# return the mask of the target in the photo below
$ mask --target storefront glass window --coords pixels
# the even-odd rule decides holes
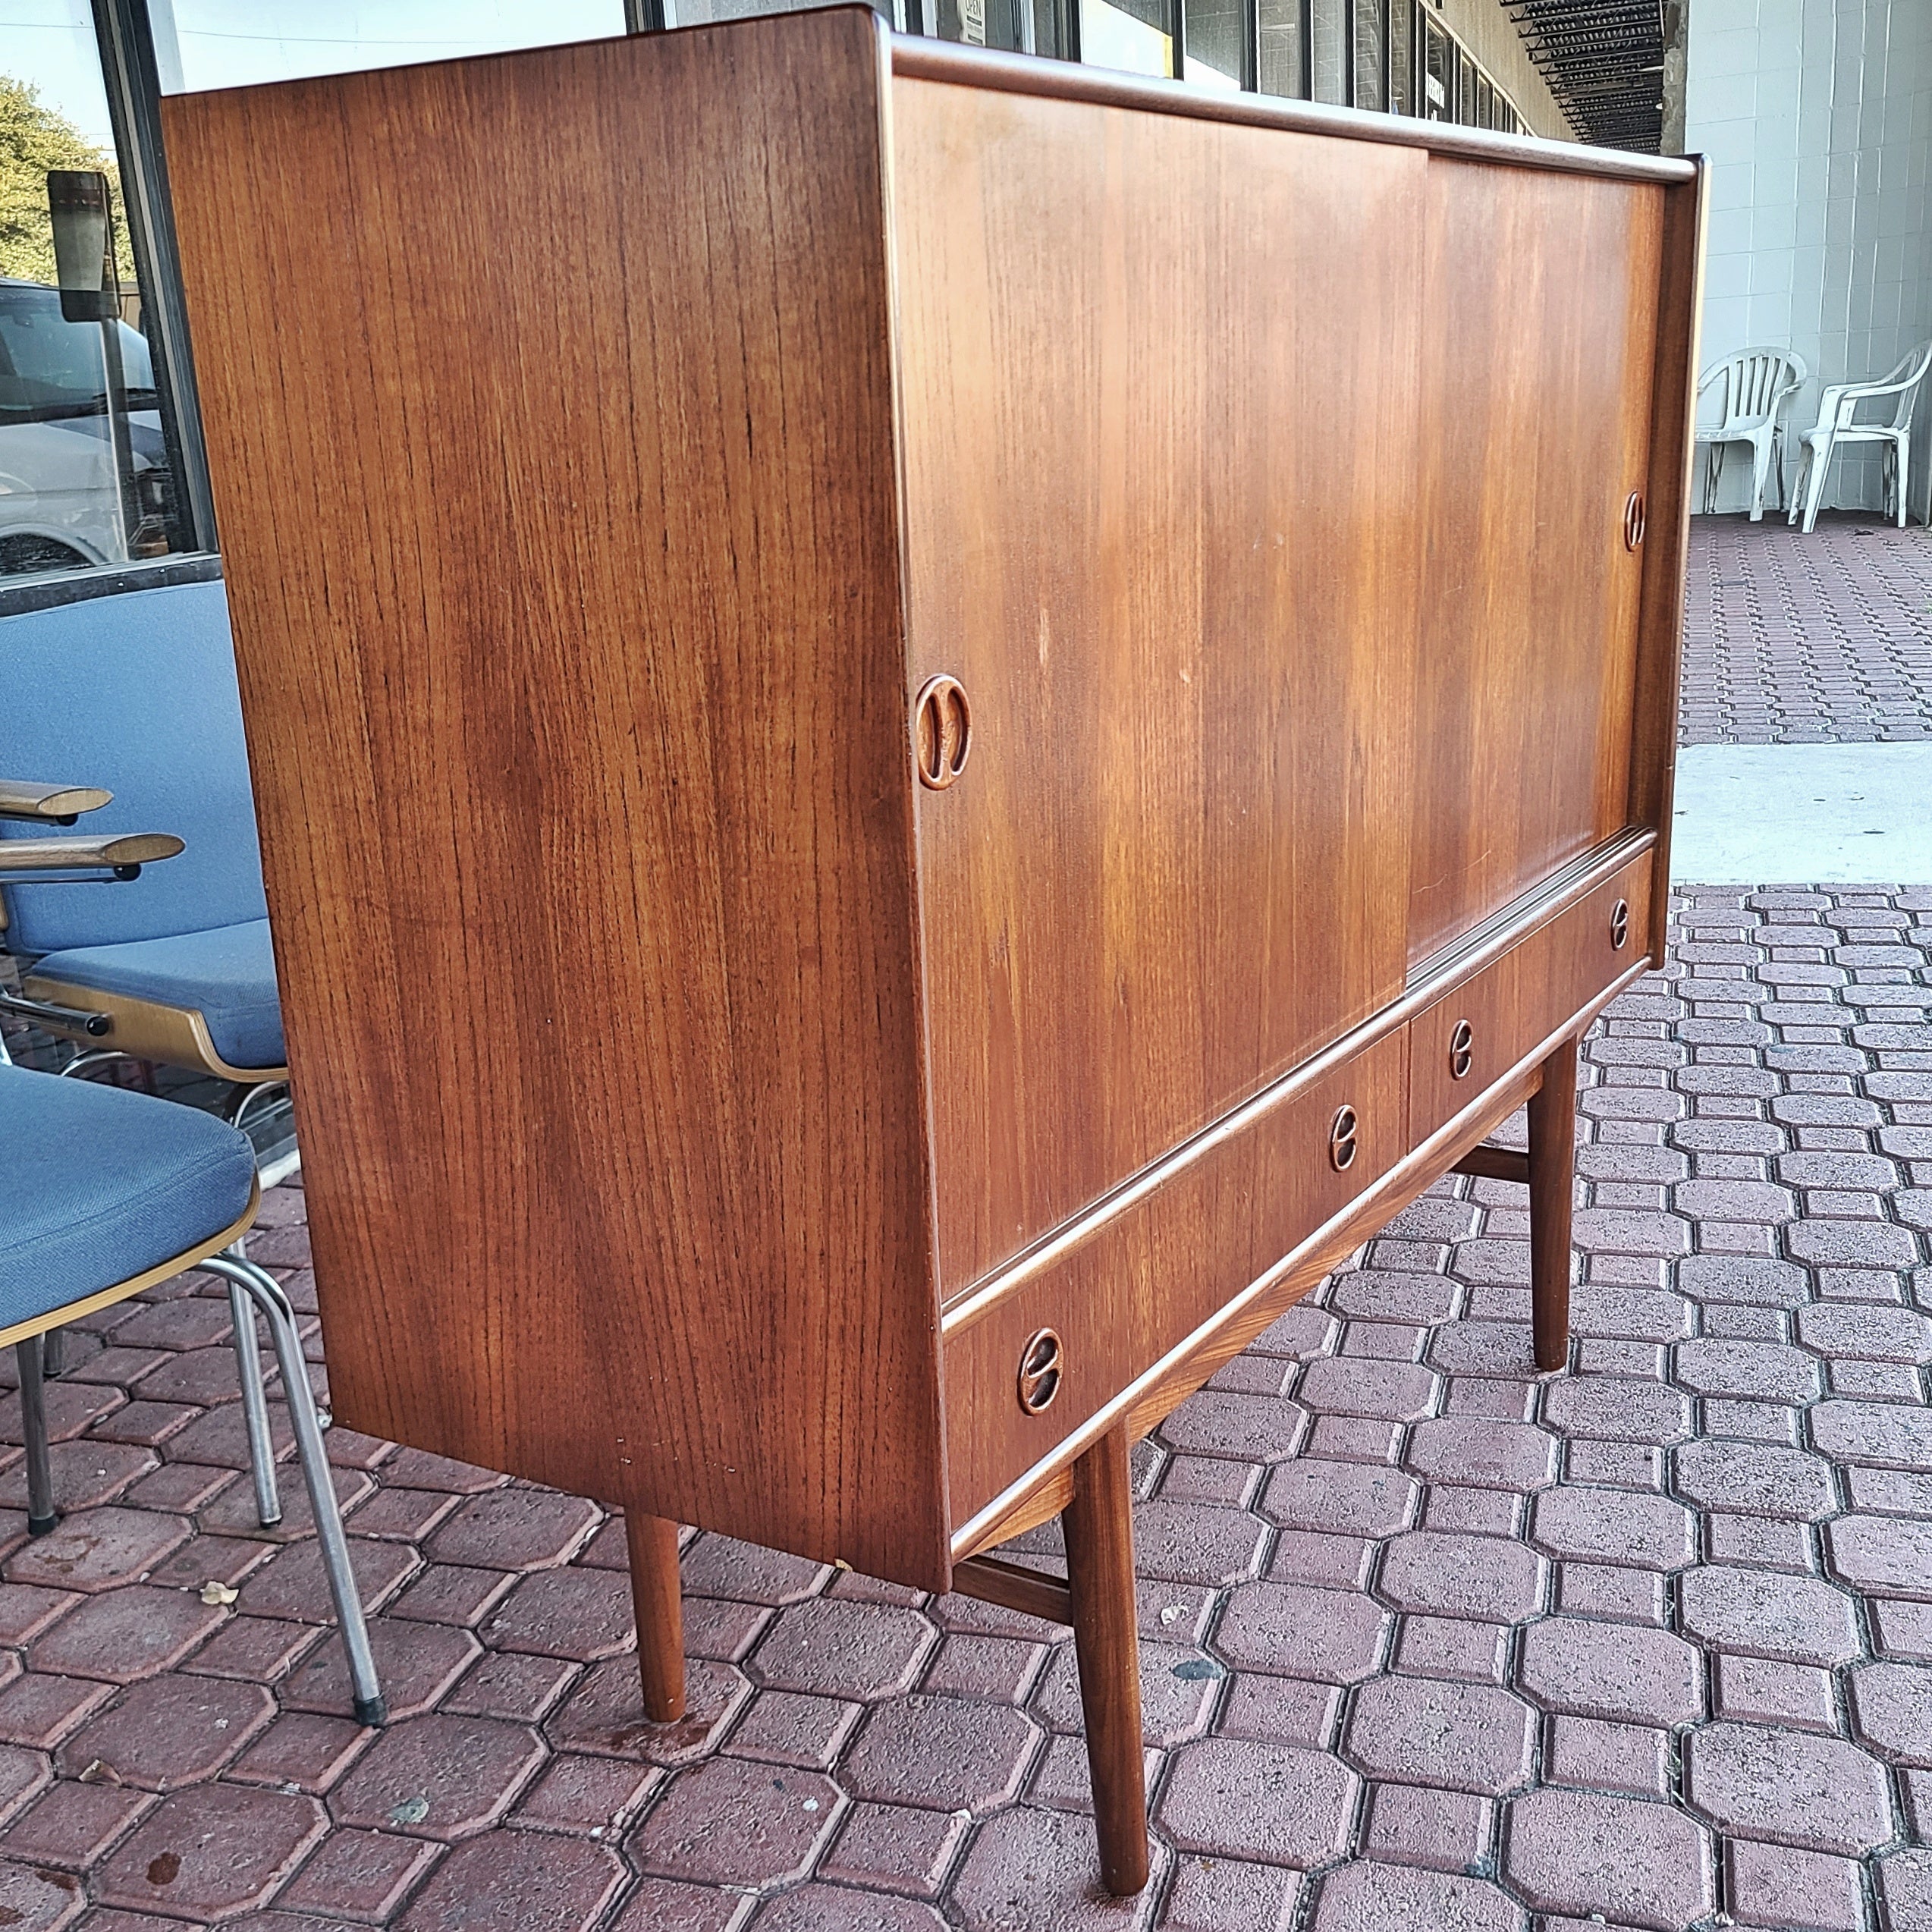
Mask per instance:
[[[1340,105],[1350,105],[1349,58],[1349,0],[1313,0],[1310,11],[1312,96],[1318,102]]]
[[[1388,106],[1387,80],[1388,0],[1355,0],[1354,86],[1353,105],[1365,111],[1381,112]]]
[[[1425,119],[1440,121],[1453,119],[1452,99],[1453,87],[1453,44],[1445,31],[1431,19],[1423,21],[1425,39],[1422,112]]]
[[[1390,105],[1393,112],[1402,115],[1412,115],[1417,112],[1414,96],[1414,45],[1415,28],[1414,0],[1393,0],[1390,15],[1390,68],[1391,84]]]
[[[308,76],[354,71],[622,35],[626,30],[621,0],[150,0],[149,14],[163,92],[194,92]]]
[[[1308,90],[1306,47],[1304,36],[1301,0],[1259,0],[1259,86],[1262,93],[1293,98],[1305,98]]]
[[[1243,12],[1241,0],[1186,0],[1184,78],[1197,84],[1224,89],[1239,89],[1242,84]]]
[[[1173,43],[1164,0],[1079,0],[1080,57],[1083,63],[1153,77],[1173,77]]]
[[[189,546],[179,516],[173,457],[146,333],[149,323],[121,196],[121,165],[87,0],[11,0],[7,31],[0,44],[0,582],[128,565]],[[53,206],[60,180],[104,176],[118,298],[105,275],[93,292],[97,308],[80,320],[64,314],[55,249]]]

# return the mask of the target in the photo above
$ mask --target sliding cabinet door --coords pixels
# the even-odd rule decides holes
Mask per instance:
[[[1410,954],[1419,961],[1623,826],[1626,818],[1641,542],[1633,546],[1647,467],[1663,190],[1646,185],[1435,159],[1429,163],[1422,393],[1418,454],[1424,485],[1424,592],[1416,689],[1416,765]]]
[[[1393,997],[1404,975],[1409,701],[1418,551],[1413,478],[1424,156],[1415,151],[913,80],[894,87],[895,200],[913,686],[941,674],[959,679],[970,705],[970,752],[957,781],[919,796],[921,897],[942,1282],[957,1292]]]

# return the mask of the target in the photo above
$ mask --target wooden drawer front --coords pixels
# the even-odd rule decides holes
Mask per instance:
[[[1651,854],[1646,853],[1424,1012],[1411,1025],[1410,1141],[1417,1145],[1466,1107],[1644,957],[1648,949]],[[1613,916],[1619,904],[1626,909],[1620,925]]]
[[[1405,1029],[1388,1035],[1240,1129],[1148,1198],[1126,1210],[1039,1277],[1017,1289],[943,1344],[950,1488],[955,1531],[1236,1295],[1327,1223],[1403,1155],[1407,1035]],[[1048,1327],[1060,1337],[1061,1381],[1050,1406],[1029,1415],[1019,1400],[1019,1367],[1029,1339]],[[1337,1114],[1345,1105],[1354,1111],[1356,1154],[1338,1170],[1330,1150]]]

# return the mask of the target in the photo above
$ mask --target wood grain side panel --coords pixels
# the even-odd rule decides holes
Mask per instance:
[[[1646,539],[1638,632],[1635,734],[1629,812],[1632,823],[1654,826],[1660,835],[1650,922],[1653,963],[1660,971],[1664,965],[1689,529],[1710,166],[1700,159],[1695,181],[1667,190],[1664,210],[1649,482],[1649,532]]]
[[[1406,1154],[1407,1034],[1400,1029],[1374,1043],[1098,1233],[1048,1274],[1016,1290],[946,1342],[947,1421],[953,1522],[963,1524],[1264,1273],[1369,1189]],[[1026,1338],[1041,1326],[1055,1328],[1064,1343],[1065,1375],[1052,1407],[1030,1416],[1018,1402],[1016,1373]],[[1331,1123],[1345,1104],[1358,1118],[1357,1154],[1346,1171],[1337,1171],[1328,1154]]]
[[[1406,905],[1410,654],[1415,620],[1415,328],[1426,159],[1417,152],[904,79],[893,88],[913,680],[950,672],[971,694],[973,745],[963,778],[919,803],[942,1280],[954,1293],[1376,1010],[1401,990]]]
[[[170,100],[166,125],[260,813],[337,1409],[357,1428],[913,1584],[944,1585],[946,1542],[918,995],[881,149],[883,49],[873,17],[853,11]]]
[[[1412,961],[1425,958],[1627,822],[1641,557],[1624,544],[1626,501],[1647,486],[1663,187],[1475,165],[1437,158],[1430,165],[1421,435],[1425,564],[1415,699],[1417,746],[1409,945]]]

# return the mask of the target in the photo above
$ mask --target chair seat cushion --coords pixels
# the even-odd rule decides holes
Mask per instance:
[[[33,979],[64,983],[201,1013],[217,1051],[231,1066],[251,1070],[281,1067],[285,1052],[268,921],[260,920],[200,931],[121,944],[75,949],[45,956],[33,968]]]
[[[0,1327],[45,1315],[142,1274],[224,1231],[243,1214],[255,1180],[253,1151],[244,1136],[197,1109],[134,1092],[0,1063]]]

